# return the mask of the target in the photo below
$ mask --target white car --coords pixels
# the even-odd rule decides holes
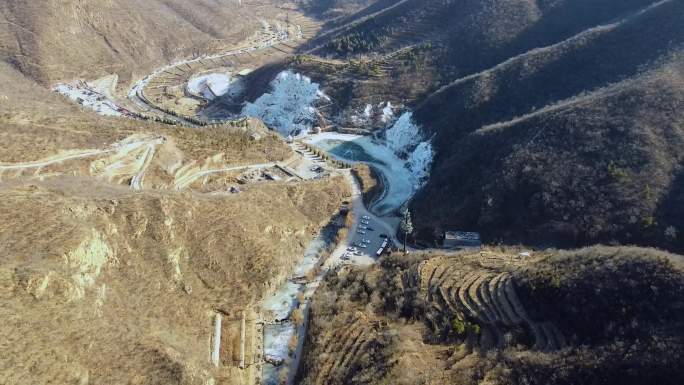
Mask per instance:
[[[367,239],[363,239],[362,242],[367,244],[371,243],[371,241]]]
[[[362,219],[368,220],[371,218],[367,215],[365,215],[361,217],[364,218]]]
[[[365,230],[369,229],[365,226],[359,226],[359,229]]]
[[[357,256],[361,256],[363,254],[359,251],[355,251],[353,254]]]
[[[366,233],[366,232],[362,230],[358,230],[357,233],[363,235],[367,234]]]

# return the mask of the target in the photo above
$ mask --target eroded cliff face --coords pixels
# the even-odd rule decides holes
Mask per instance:
[[[86,190],[80,177],[64,178],[41,183],[10,182],[0,192],[0,269],[2,302],[0,335],[7,343],[3,360],[13,370],[0,372],[0,382],[9,384],[60,383],[150,383],[207,384],[219,374],[209,364],[212,315],[217,310],[231,316],[252,307],[270,287],[277,285],[301,257],[305,246],[338,209],[341,201],[348,193],[342,180],[336,179],[308,183],[260,185],[256,188],[245,188],[241,194],[220,196],[194,193],[172,193],[147,190],[140,193],[107,184],[89,184]]]

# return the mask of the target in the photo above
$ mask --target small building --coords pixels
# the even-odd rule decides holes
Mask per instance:
[[[443,247],[449,249],[464,249],[475,248],[480,249],[482,244],[480,234],[476,232],[454,231],[445,231],[444,236]]]

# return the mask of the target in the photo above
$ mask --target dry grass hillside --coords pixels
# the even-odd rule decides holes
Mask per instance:
[[[60,0],[15,1],[11,0],[0,3],[0,60],[7,62],[26,75],[48,85],[58,81],[76,78],[92,79],[117,72],[124,83],[133,75],[141,77],[162,64],[198,53],[211,53],[239,43],[261,27],[260,18],[268,18],[278,11],[268,2],[243,1],[243,8],[233,0],[199,0],[191,2],[180,0],[98,0],[94,1]]]
[[[583,384],[640,384],[645,383],[680,384],[684,373],[677,363],[684,354],[681,312],[684,308],[681,295],[684,291],[684,262],[681,257],[649,249],[597,247],[575,251],[560,252],[552,250],[535,253],[530,257],[518,257],[519,250],[492,249],[478,254],[423,255],[383,257],[378,266],[363,268],[344,267],[330,276],[315,297],[303,368],[299,372],[300,384],[575,384],[580,377]]]
[[[245,166],[286,161],[295,153],[259,121],[250,120],[245,124],[202,129],[99,116],[49,91],[47,86],[64,79],[97,77],[117,72],[123,85],[174,59],[215,52],[238,44],[262,26],[260,20],[282,13],[269,3],[245,1],[239,10],[235,1],[45,1],[28,2],[6,1],[0,5],[0,127],[0,265],[1,339],[0,384],[242,384],[248,376],[226,364],[219,370],[210,365],[210,344],[215,313],[224,313],[223,351],[229,351],[240,332],[233,321],[244,311],[251,315],[259,302],[289,275],[311,239],[336,214],[349,193],[345,180],[333,177],[314,182],[247,182],[236,189]]]
[[[6,384],[52,384],[81,383],[116,384],[206,384],[217,375],[210,366],[209,359],[213,317],[215,310],[235,318],[242,310],[251,309],[260,298],[283,280],[300,257],[306,245],[338,209],[346,191],[339,179],[307,183],[265,185],[245,188],[240,195],[215,196],[192,193],[132,192],[128,189],[81,178],[64,178],[43,183],[5,183],[0,191],[0,256],[2,312],[0,329],[4,352],[0,361],[0,382]]]
[[[375,200],[381,195],[383,189],[382,185],[382,181],[375,170],[366,164],[357,164],[352,168],[351,172],[359,183],[362,195],[363,201],[367,207],[370,207]]]

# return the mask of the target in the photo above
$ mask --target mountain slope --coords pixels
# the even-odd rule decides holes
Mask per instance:
[[[571,245],[603,241],[634,242],[681,248],[682,240],[675,235],[684,223],[672,217],[667,220],[661,216],[672,183],[681,166],[680,146],[684,138],[682,110],[684,85],[682,79],[684,64],[681,16],[684,6],[681,2],[668,2],[611,26],[593,29],[567,41],[513,58],[489,70],[456,81],[431,96],[415,112],[424,128],[436,134],[439,155],[435,163],[431,180],[414,204],[423,237],[430,238],[436,227],[480,229],[488,240],[524,240],[528,242],[564,241]],[[435,195],[449,202],[447,210],[433,206]]]
[[[315,296],[307,342],[304,367],[300,371],[301,384],[457,384],[461,385],[574,384],[580,379],[585,384],[640,384],[651,380],[661,384],[679,384],[684,378],[684,371],[676,363],[684,353],[681,312],[683,308],[684,272],[681,257],[649,249],[596,247],[562,252],[550,250],[538,252],[524,260],[515,257],[520,250],[491,249],[480,253],[392,255],[381,259],[380,264],[368,268],[344,267],[328,277]]]
[[[0,59],[9,62],[23,73],[44,83],[50,84],[60,80],[83,78],[91,79],[117,72],[124,81],[129,80],[133,72],[140,77],[162,64],[178,58],[191,56],[193,52],[208,52],[236,44],[262,26],[250,8],[238,7],[237,2],[232,0],[202,0],[190,2],[175,0],[99,0],[86,2],[74,0],[63,1],[41,0],[28,2],[12,0],[0,3]],[[265,7],[261,17],[267,17],[273,8]]]

